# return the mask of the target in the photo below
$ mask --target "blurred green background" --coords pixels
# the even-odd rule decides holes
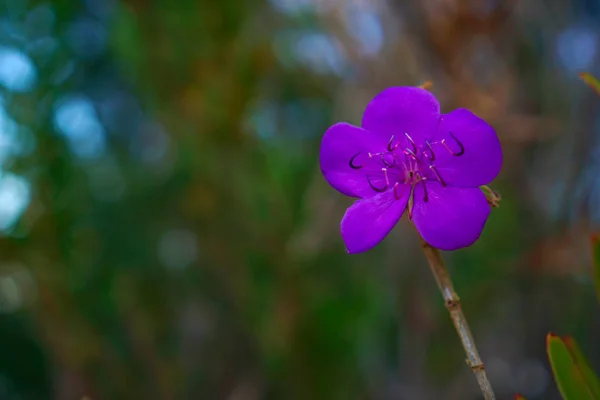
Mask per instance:
[[[388,85],[418,85],[430,79],[445,111],[467,106],[495,126],[506,154],[503,171],[493,185],[503,196],[477,245],[445,256],[499,399],[509,399],[517,390],[531,399],[559,399],[545,352],[545,333],[574,334],[595,369],[600,372],[600,310],[591,283],[588,235],[600,222],[600,98],[577,78],[577,71],[599,72],[600,0],[549,1],[377,0],[0,0],[0,399],[208,399],[213,400],[312,399],[480,399],[480,394],[420,248],[418,238],[404,220],[378,248],[362,255],[347,256],[339,232],[339,220],[352,201],[329,187],[319,172],[318,153],[323,130],[339,119],[358,124],[368,100]]]

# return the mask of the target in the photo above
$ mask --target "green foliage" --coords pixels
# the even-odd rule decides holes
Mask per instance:
[[[570,336],[559,337],[553,334],[547,334],[547,352],[558,387],[565,400],[571,400],[600,399],[600,380],[596,374],[591,368],[586,358],[574,338]],[[598,299],[600,302],[600,237],[596,234],[591,236],[590,241],[592,249],[592,277]],[[600,95],[600,81],[588,73],[581,73],[580,77]]]
[[[33,58],[37,82],[30,92],[14,92],[0,84],[0,135],[0,156],[13,138],[31,138],[30,150],[2,160],[2,173],[16,173],[30,184],[30,204],[14,228],[3,230],[0,247],[0,399],[88,398],[93,399],[283,399],[348,400],[410,397],[411,391],[426,388],[433,398],[470,399],[464,392],[451,396],[447,388],[467,388],[472,379],[460,366],[464,355],[411,229],[404,220],[377,249],[364,255],[347,256],[339,236],[339,221],[350,201],[328,187],[319,170],[318,151],[322,133],[334,120],[360,122],[361,112],[372,94],[389,85],[417,84],[422,75],[439,76],[444,110],[477,105],[481,114],[497,115],[498,133],[506,144],[507,166],[493,188],[502,191],[502,205],[493,212],[478,244],[451,255],[453,276],[478,341],[503,344],[502,327],[519,325],[523,332],[538,332],[551,319],[588,322],[586,314],[571,312],[581,297],[581,283],[566,279],[555,280],[533,248],[546,238],[546,227],[532,210],[518,145],[537,152],[533,134],[512,127],[514,115],[499,113],[486,98],[497,98],[498,110],[508,109],[502,99],[523,98],[522,87],[534,105],[539,97],[561,105],[554,80],[544,79],[543,57],[526,47],[527,61],[489,88],[463,82],[477,70],[442,79],[468,60],[469,38],[481,38],[483,24],[447,23],[463,40],[425,40],[420,35],[395,35],[408,7],[421,7],[421,1],[396,2],[394,8],[348,10],[354,5],[373,2],[161,0],[72,1],[8,0],[0,9],[0,53],[11,47]],[[79,108],[66,125],[83,128],[82,139],[96,130],[90,118],[103,128],[106,151],[97,158],[78,158],[56,121],[56,110],[65,98],[83,98],[93,111]],[[344,52],[343,67],[332,74],[304,63],[321,57],[327,37]],[[356,40],[365,22],[373,33],[380,22],[386,48],[362,56]],[[461,43],[456,61],[436,52],[446,44]],[[505,48],[530,46],[531,36],[513,35],[522,39]],[[508,336],[512,344],[524,345],[525,333]],[[524,346],[524,357],[538,357],[534,346]],[[543,86],[543,93],[532,93],[530,81]],[[446,60],[448,66],[418,60]],[[15,131],[3,114],[19,123]],[[569,296],[556,296],[556,288],[568,291]],[[78,393],[55,393],[65,386]],[[436,21],[426,30],[435,36]],[[418,17],[413,28],[424,29]],[[547,118],[541,102],[540,120]],[[484,359],[498,356],[485,350]]]
[[[547,352],[556,382],[562,395],[565,400],[596,400],[600,399],[600,382],[590,367],[573,338],[569,337],[562,337],[552,334],[547,334]]]

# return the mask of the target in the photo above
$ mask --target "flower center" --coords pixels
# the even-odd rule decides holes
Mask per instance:
[[[391,136],[385,151],[379,152],[357,153],[350,158],[349,163],[350,168],[357,170],[364,169],[367,181],[373,190],[380,193],[384,192],[393,187],[395,198],[400,199],[400,185],[409,185],[413,186],[421,182],[424,190],[424,201],[428,202],[428,195],[426,181],[435,180],[445,187],[446,183],[435,166],[436,154],[432,145],[440,144],[453,156],[463,156],[465,148],[452,132],[448,132],[449,137],[455,143],[450,147],[446,138],[432,143],[426,140],[424,144],[418,145],[407,132],[401,137]]]

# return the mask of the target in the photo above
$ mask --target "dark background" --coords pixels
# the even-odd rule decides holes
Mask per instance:
[[[591,285],[588,234],[600,223],[600,98],[577,78],[578,71],[599,72],[600,1],[322,0],[94,0],[76,1],[0,0],[0,399],[223,399],[228,400],[299,399],[478,399],[480,395],[413,230],[403,221],[381,245],[366,254],[347,256],[339,232],[339,220],[352,201],[329,187],[319,171],[318,154],[322,133],[339,119],[358,124],[368,100],[388,85],[418,85],[430,79],[444,111],[466,106],[494,125],[502,142],[505,156],[502,173],[492,186],[504,197],[500,208],[494,210],[481,240],[471,248],[445,255],[499,399],[509,399],[517,390],[531,399],[559,399],[545,353],[545,333],[574,334],[596,369],[600,371],[600,311]]]

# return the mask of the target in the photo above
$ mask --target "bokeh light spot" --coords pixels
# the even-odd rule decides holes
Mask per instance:
[[[27,207],[30,201],[30,187],[28,182],[23,178],[11,173],[5,173],[0,178],[0,230],[5,231],[12,227]]]
[[[380,51],[383,45],[384,39],[383,27],[379,18],[373,11],[360,8],[353,7],[347,14],[345,21],[346,29],[351,36],[358,42],[361,52],[365,55],[375,55]]]
[[[590,68],[595,57],[598,42],[596,34],[589,29],[582,27],[576,26],[565,30],[558,36],[556,46],[559,59],[564,68],[571,72],[577,72],[581,70],[585,70]]]
[[[341,75],[345,66],[345,58],[340,45],[331,37],[323,33],[317,32],[310,32],[300,36],[294,45],[295,54],[297,59],[309,67],[322,74],[329,73],[335,73]]]
[[[31,59],[25,54],[17,49],[5,47],[0,47],[0,84],[12,91],[19,92],[25,92],[31,90],[35,85],[37,78],[37,71]]]
[[[104,130],[98,119],[95,109],[91,101],[83,97],[71,97],[59,102],[55,112],[55,124],[57,128],[66,138],[73,153],[82,158],[96,158],[104,154],[106,146]]]

